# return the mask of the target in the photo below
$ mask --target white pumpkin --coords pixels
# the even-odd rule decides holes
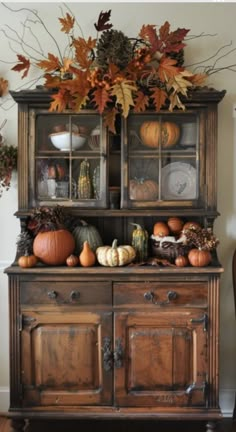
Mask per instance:
[[[99,263],[100,264],[104,266],[115,267],[122,266],[126,265],[130,263],[134,260],[136,253],[134,248],[133,247],[129,245],[125,245],[117,246],[117,239],[113,240],[112,246],[102,246],[97,248],[96,253],[97,259]]]

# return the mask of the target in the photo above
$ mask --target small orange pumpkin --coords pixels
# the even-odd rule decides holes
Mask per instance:
[[[158,197],[158,190],[159,192],[158,184],[154,181],[150,179],[145,180],[143,179],[131,179],[129,185],[129,189],[130,199],[133,200],[143,200],[141,201],[150,200],[156,200]]]
[[[83,245],[83,247],[82,251],[79,256],[79,261],[82,267],[90,267],[94,265],[96,261],[96,256],[94,252],[92,250],[90,246],[88,241],[85,241]]]
[[[152,148],[159,147],[160,143],[161,143],[162,148],[166,148],[174,146],[177,142],[179,138],[180,134],[180,129],[178,125],[174,123],[170,122],[165,122],[161,123],[157,121],[146,121],[141,124],[140,130],[140,136],[144,145]]]
[[[175,260],[175,265],[178,267],[185,267],[189,265],[189,262],[188,257],[184,256],[180,256],[182,255],[178,256],[177,256]]]
[[[79,263],[79,259],[76,255],[72,254],[68,256],[66,260],[66,262],[67,266],[72,267],[74,267],[78,265]]]
[[[25,256],[21,256],[18,260],[18,265],[23,268],[29,268],[34,267],[37,263],[38,261],[36,256],[34,255],[23,255]]]
[[[163,237],[168,236],[169,234],[169,229],[166,223],[162,222],[156,222],[153,227],[153,232],[154,236]]]
[[[195,267],[204,267],[208,265],[211,261],[211,253],[207,250],[195,249],[191,249],[189,253],[188,254],[188,258],[191,265]]]
[[[170,217],[167,222],[167,224],[170,230],[173,234],[179,234],[183,228],[184,224],[184,223],[180,218],[176,217]]]

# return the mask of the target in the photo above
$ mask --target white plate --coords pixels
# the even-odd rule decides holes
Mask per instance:
[[[180,199],[196,199],[196,191],[197,173],[195,168],[191,165],[186,163],[178,162],[174,162],[169,164],[162,168],[161,172],[162,186],[162,199]]]

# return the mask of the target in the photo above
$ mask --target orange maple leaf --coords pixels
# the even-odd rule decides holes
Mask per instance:
[[[50,88],[56,88],[60,86],[61,82],[61,80],[59,76],[52,76],[51,74],[47,73],[44,76],[45,80],[45,84],[44,82],[45,87]]]
[[[140,112],[145,111],[145,110],[148,105],[149,101],[149,97],[143,93],[143,92],[139,90],[137,93],[137,96],[134,101],[135,105],[134,108],[134,112]]]
[[[28,73],[30,66],[30,61],[25,57],[22,55],[17,54],[18,62],[18,64],[14,66],[11,70],[19,72],[24,71],[24,72],[21,78],[23,79],[24,78],[28,75]]]
[[[2,78],[0,78],[0,97],[1,97],[5,94],[7,93],[8,87],[8,81]]]
[[[96,44],[96,40],[90,37],[87,41],[83,38],[79,37],[78,39],[73,40],[72,46],[73,45],[75,49],[75,59],[79,64],[82,68],[87,69],[89,68],[93,60],[91,57],[91,54]]]
[[[62,24],[61,31],[62,31],[68,34],[72,30],[73,26],[74,28],[75,18],[68,13],[66,13],[66,17],[64,18],[59,18],[60,23]]]
[[[108,130],[113,133],[116,134],[116,130],[115,125],[116,117],[118,113],[118,110],[116,108],[112,108],[112,109],[106,112],[105,111],[104,118],[104,124],[107,128],[108,126]]]
[[[107,91],[104,87],[100,87],[96,89],[93,94],[92,100],[95,104],[100,114],[103,112],[108,102],[111,101],[111,100]]]
[[[195,74],[191,77],[188,78],[194,86],[199,86],[203,84],[206,80],[208,78],[207,74],[203,74],[199,73],[201,74]]]
[[[161,107],[165,105],[166,100],[168,96],[166,92],[163,90],[157,87],[156,87],[152,93],[151,96],[153,99],[154,104],[156,108],[156,111],[160,111]]]
[[[48,60],[43,60],[35,64],[42,69],[45,69],[45,71],[50,72],[52,72],[56,70],[60,70],[61,68],[61,64],[57,56],[52,55],[54,54],[48,53]]]
[[[179,67],[176,67],[176,60],[169,58],[165,56],[162,56],[160,60],[158,71],[158,75],[161,81],[164,82],[168,81],[169,78],[172,78],[179,73],[180,69]]]
[[[56,111],[61,112],[65,110],[68,104],[69,98],[66,91],[64,89],[60,89],[57,94],[53,95],[52,96],[53,102],[51,102],[49,110],[50,112],[52,111]]]

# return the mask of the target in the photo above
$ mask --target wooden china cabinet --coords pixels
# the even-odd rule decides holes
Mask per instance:
[[[140,266],[75,268],[42,266],[23,270],[14,263],[6,271],[9,278],[10,330],[10,414],[14,431],[22,431],[26,420],[79,419],[205,420],[207,431],[213,430],[221,416],[219,405],[219,282],[222,268],[215,257],[210,265],[202,268],[146,265]],[[16,215],[24,228],[31,209],[35,207],[61,205],[76,217],[96,226],[105,244],[110,245],[115,237],[120,244],[131,244],[132,223],[140,223],[151,235],[154,223],[159,220],[165,221],[171,216],[179,216],[185,221],[198,221],[204,226],[212,227],[218,214],[216,203],[217,106],[226,93],[204,88],[189,95],[185,111],[172,111],[130,113],[129,118],[117,120],[117,135],[107,133],[102,117],[95,111],[85,110],[76,114],[68,111],[61,113],[49,112],[50,94],[41,89],[11,93],[18,105],[19,191],[19,207]],[[152,147],[145,146],[139,133],[143,123],[156,121],[161,125],[169,122],[178,126],[179,135],[175,145],[170,148],[163,145]],[[91,198],[80,199],[77,188],[80,166],[83,160],[89,161],[91,179],[95,182]],[[62,124],[69,136],[69,149],[58,149],[52,144],[51,135],[60,129]],[[131,184],[137,181],[136,187],[141,187],[145,181],[155,183],[155,194],[141,197],[133,194]],[[79,130],[85,131],[86,141],[72,149],[73,134]],[[120,198],[118,207],[109,201],[110,191],[113,186],[120,189]],[[50,182],[50,166],[57,166],[57,179]]]

